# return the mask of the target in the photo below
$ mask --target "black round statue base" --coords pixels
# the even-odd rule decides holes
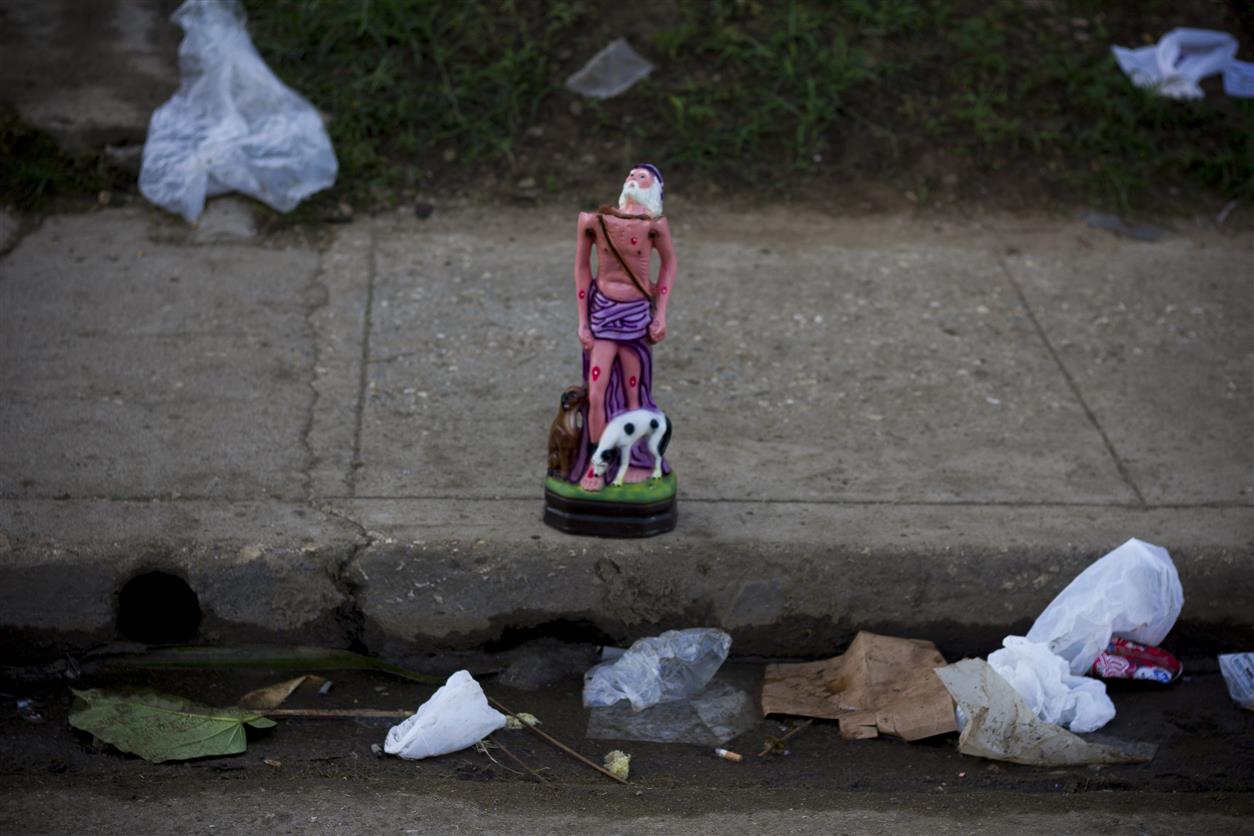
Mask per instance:
[[[630,538],[649,537],[672,531],[677,525],[676,497],[672,496],[654,503],[625,503],[600,500],[585,500],[563,497],[547,489],[545,495],[544,522],[555,529],[571,534],[617,538]]]

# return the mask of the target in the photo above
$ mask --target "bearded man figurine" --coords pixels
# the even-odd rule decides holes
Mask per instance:
[[[546,484],[545,522],[566,532],[607,536],[649,536],[674,529],[676,521],[675,497],[676,479],[667,462],[656,460],[664,455],[674,421],[662,414],[653,396],[653,346],[667,337],[667,310],[677,268],[670,228],[662,213],[664,192],[662,175],[653,164],[639,164],[629,172],[616,208],[608,206],[579,215],[574,279],[586,403],[581,408],[581,438],[571,458],[550,452],[550,461],[574,461],[568,472],[550,472]],[[651,280],[651,256],[656,250],[660,264],[656,281]],[[593,276],[590,256],[596,251],[598,272]],[[625,468],[619,456],[628,456]]]

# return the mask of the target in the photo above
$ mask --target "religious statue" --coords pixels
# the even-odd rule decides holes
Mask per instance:
[[[606,206],[579,215],[574,277],[579,343],[582,348],[582,385],[566,388],[550,433],[545,522],[566,532],[607,536],[648,536],[671,530],[676,522],[675,497],[676,477],[664,458],[673,423],[659,408],[653,396],[653,346],[667,337],[667,309],[678,265],[668,224],[662,213],[664,192],[662,174],[648,163],[632,168],[623,186],[617,208]],[[651,257],[656,250],[660,265],[656,281],[651,280]],[[595,251],[597,270],[593,277],[591,257]]]

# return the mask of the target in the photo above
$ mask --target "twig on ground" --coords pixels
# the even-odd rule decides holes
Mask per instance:
[[[615,775],[608,770],[585,757],[565,744],[561,742],[534,726],[523,723],[525,727],[559,749],[597,771],[621,784],[628,785],[628,781]],[[518,715],[493,698],[489,698],[490,704],[507,715],[517,717]]]
[[[765,747],[758,753],[758,757],[764,757],[769,754],[774,750],[782,748],[782,744],[784,743],[808,727],[813,723],[813,719],[806,719],[798,724],[781,736],[777,738],[768,736]]]
[[[543,784],[547,783],[542,776],[523,761],[509,749],[499,740],[495,738],[490,738],[493,742],[501,751],[529,773],[539,783]]]

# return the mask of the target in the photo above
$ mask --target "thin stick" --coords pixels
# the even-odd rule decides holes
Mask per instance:
[[[547,783],[542,776],[523,761],[503,744],[499,739],[492,737],[492,741],[501,751],[529,773],[535,778],[537,782],[543,784]]]
[[[577,752],[568,746],[532,725],[523,722],[517,715],[495,699],[489,697],[489,702],[499,710],[508,715],[513,716],[524,726],[564,752],[604,775],[621,784],[628,785],[628,781],[615,775]]]
[[[813,719],[807,719],[798,724],[779,738],[772,738],[758,755],[760,757],[764,757],[771,752],[772,749],[790,739],[800,732],[807,728],[813,723]]]
[[[356,718],[376,718],[403,719],[411,716],[413,712],[404,710],[366,709],[319,709],[275,708],[277,709],[258,710],[257,713],[267,716],[319,718],[333,719]]]

